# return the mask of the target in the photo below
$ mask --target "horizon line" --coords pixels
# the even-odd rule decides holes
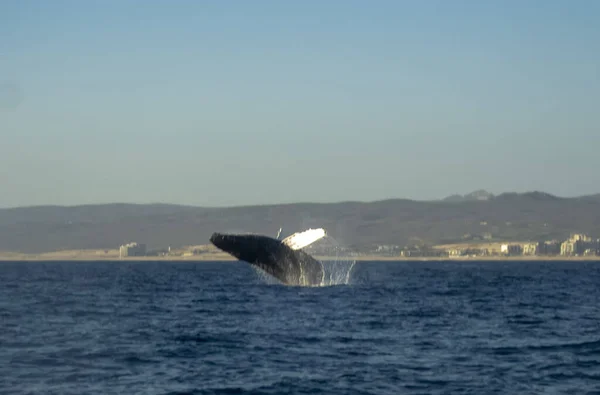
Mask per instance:
[[[40,204],[17,206],[0,207],[0,210],[9,210],[39,208],[70,208],[100,206],[115,206],[119,205],[140,206],[173,206],[189,208],[210,209],[216,210],[221,209],[241,208],[275,206],[306,205],[359,204],[368,204],[379,203],[389,201],[404,201],[428,203],[453,203],[484,202],[505,195],[521,195],[542,194],[552,198],[561,199],[578,199],[600,195],[600,192],[588,194],[571,196],[561,196],[546,192],[537,190],[533,190],[524,192],[503,192],[496,194],[491,193],[483,189],[479,189],[463,195],[457,193],[449,195],[445,197],[436,199],[421,199],[397,197],[393,197],[371,200],[344,200],[323,202],[313,201],[279,202],[231,205],[219,206],[208,206],[178,203],[158,202],[130,202],[120,201],[73,204]],[[458,197],[465,198],[477,192],[483,192],[488,193],[491,199],[471,199],[460,201],[447,200],[453,197]]]

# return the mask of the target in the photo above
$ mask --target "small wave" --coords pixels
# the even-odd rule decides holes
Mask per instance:
[[[587,341],[589,342],[567,343],[546,344],[538,345],[524,345],[520,347],[516,346],[502,347],[493,347],[486,349],[497,355],[510,355],[521,354],[525,352],[540,351],[546,352],[569,351],[577,352],[581,355],[583,355],[600,352],[600,341]]]
[[[530,346],[527,347],[528,350],[537,351],[535,350],[544,351],[581,351],[596,352],[594,353],[600,352],[600,340],[596,340],[592,341],[588,341],[572,343],[561,343],[544,345]]]

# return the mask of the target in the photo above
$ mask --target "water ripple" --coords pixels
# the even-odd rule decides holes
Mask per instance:
[[[355,264],[349,285],[310,288],[292,287],[265,281],[244,263],[37,263],[17,262],[0,264],[0,394],[72,394],[91,393],[114,394],[398,394],[592,394],[600,388],[600,304],[600,265],[558,262],[476,263],[373,262]]]

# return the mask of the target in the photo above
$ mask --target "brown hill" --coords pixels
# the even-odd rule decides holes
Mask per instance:
[[[523,193],[508,193],[495,196],[480,193],[467,198],[436,201],[421,201],[394,199],[372,202],[345,202],[324,204],[308,203],[220,208],[208,208],[159,204],[138,205],[134,204],[110,204],[63,207],[59,206],[46,206],[0,209],[0,251],[38,252],[79,249],[113,249],[126,242],[135,241],[147,244],[149,248],[177,247],[207,243],[212,232],[254,232],[275,235],[281,226],[285,234],[311,227],[325,227],[338,242],[357,250],[367,250],[378,244],[411,245],[417,243],[433,244],[452,243],[491,236],[494,241],[563,239],[573,232],[581,232],[600,238],[600,195],[571,198],[562,198],[540,192]]]

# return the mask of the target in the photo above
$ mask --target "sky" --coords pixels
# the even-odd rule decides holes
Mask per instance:
[[[566,197],[600,192],[600,23],[600,2],[592,0],[388,1],[226,1],[106,0],[102,2],[6,0],[0,2],[0,207],[55,204],[68,205],[120,202],[224,206],[299,202],[369,201],[392,198],[434,199],[484,188],[493,193],[539,190]]]

